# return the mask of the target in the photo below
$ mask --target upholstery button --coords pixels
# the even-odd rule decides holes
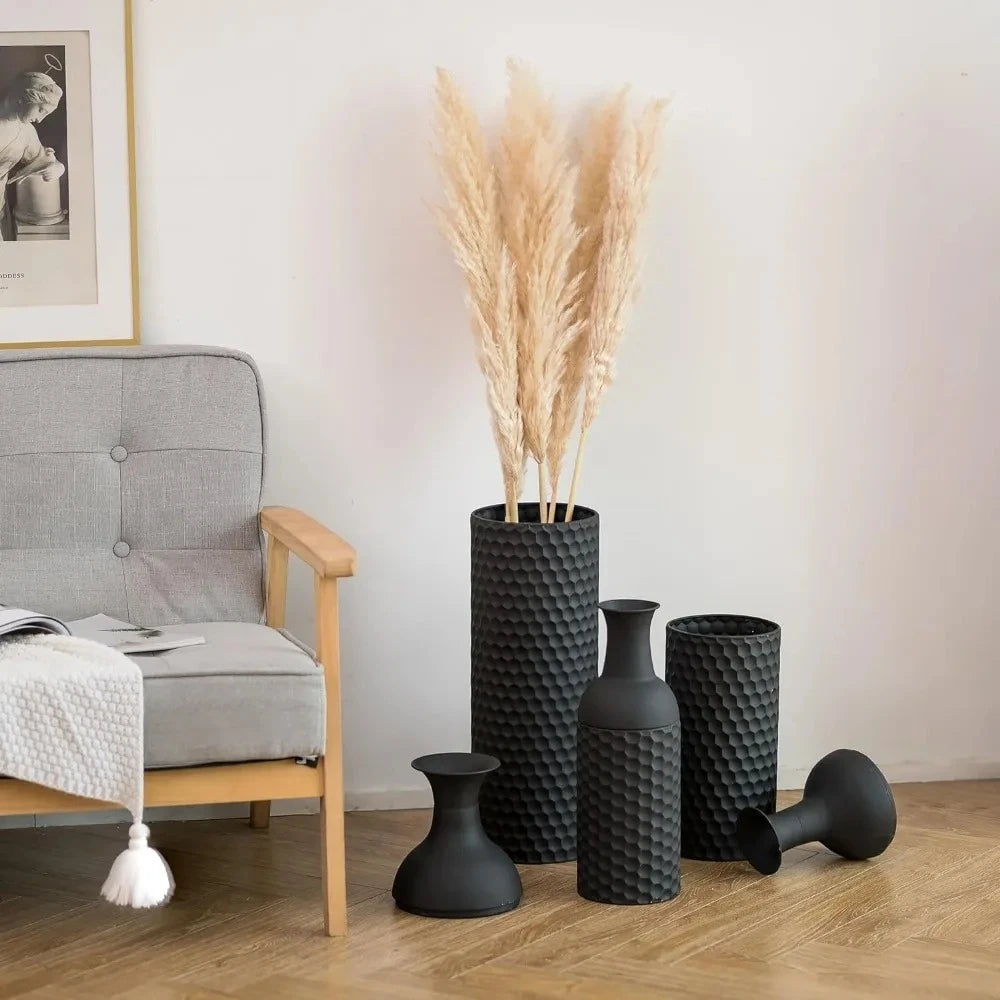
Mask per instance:
[[[110,456],[114,461],[119,463],[124,462],[128,455],[127,449],[121,445],[116,445],[111,449]]]
[[[124,558],[128,556],[131,550],[129,544],[122,540],[118,540],[113,547],[113,551],[116,556],[120,558]]]

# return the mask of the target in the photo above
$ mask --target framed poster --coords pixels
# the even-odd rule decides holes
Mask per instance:
[[[0,6],[0,348],[138,343],[139,319],[132,85],[131,11],[129,0],[25,0]]]

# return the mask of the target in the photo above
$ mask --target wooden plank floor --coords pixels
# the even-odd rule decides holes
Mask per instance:
[[[896,841],[883,857],[871,863],[846,863],[813,846],[791,852],[777,876],[762,879],[744,864],[684,863],[682,896],[661,906],[626,908],[600,906],[577,898],[573,865],[525,867],[523,906],[502,917],[468,921],[431,921],[395,912],[388,892],[396,865],[427,828],[427,812],[359,813],[348,815],[351,934],[346,942],[321,937],[317,817],[275,818],[270,831],[252,831],[240,821],[161,823],[153,831],[178,880],[177,899],[163,910],[144,913],[117,909],[95,900],[97,889],[124,837],[122,826],[0,831],[0,997],[39,1000],[213,1000],[263,998],[310,1000],[345,997],[421,1000],[428,998],[680,998],[935,998],[1000,997],[1000,782],[897,785],[900,824]]]

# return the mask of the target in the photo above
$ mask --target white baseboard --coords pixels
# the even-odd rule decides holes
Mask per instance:
[[[945,762],[928,762],[906,761],[887,764],[876,760],[890,782],[898,783],[964,780],[1000,779],[1000,761],[982,761],[965,759]],[[803,787],[810,768],[778,767],[778,789],[799,789]]]
[[[371,789],[345,793],[345,808],[349,811],[396,810],[429,808],[432,804],[432,794],[429,787],[398,789]]]
[[[923,782],[961,780],[1000,779],[1000,761],[957,760],[938,763],[907,761],[881,766],[890,782]],[[430,788],[419,788],[365,790],[346,793],[346,807],[348,811],[362,811],[428,808],[433,804]],[[811,768],[778,767],[778,789],[801,789]]]
[[[1000,761],[981,761],[965,759],[945,762],[927,762],[905,761],[881,766],[891,782],[918,782],[987,779],[1000,779]],[[346,792],[345,807],[347,811],[395,810],[428,808],[433,804],[430,790],[427,786],[396,789],[371,789]],[[0,829],[14,828],[113,823],[126,823],[129,818],[125,811],[102,812],[0,817]],[[162,807],[149,809],[145,817],[151,822],[170,820],[198,820],[248,817],[248,804],[236,803],[185,807]],[[318,799],[277,800],[272,803],[272,815],[309,815],[319,812]],[[810,768],[779,767],[778,784],[779,789],[799,789],[803,787]]]

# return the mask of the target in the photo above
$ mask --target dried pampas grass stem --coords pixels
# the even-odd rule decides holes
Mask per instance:
[[[477,358],[485,378],[493,432],[500,458],[507,520],[516,521],[524,464],[522,415],[519,403],[517,346],[518,306],[514,264],[504,243],[497,180],[490,152],[477,120],[453,78],[445,70],[437,70],[435,113],[436,157],[444,187],[445,201],[435,212],[440,227],[466,280],[468,304],[477,336]]]
[[[539,466],[539,521],[548,522],[548,501],[545,472],[556,400],[562,383],[568,351],[582,329],[576,315],[579,277],[573,273],[572,263],[580,235],[574,219],[577,170],[570,163],[565,135],[556,125],[553,109],[530,70],[514,60],[508,64],[510,89],[501,141],[499,171],[503,210],[504,235],[515,264],[520,312],[518,344],[518,369],[525,448]]]
[[[582,428],[578,445],[571,482],[569,498],[564,519],[565,522],[572,522],[575,510],[577,493],[582,466],[583,457],[588,430]]]
[[[599,247],[592,267],[594,282],[589,305],[589,348],[583,394],[583,405],[574,479],[578,480],[587,433],[597,415],[601,401],[614,377],[614,362],[623,333],[628,309],[636,291],[638,230],[655,170],[655,155],[665,102],[655,101],[647,105],[637,119],[626,123],[609,168],[607,196]],[[578,482],[573,482],[565,519],[572,520]]]
[[[572,270],[581,278],[576,312],[580,331],[568,349],[563,378],[555,403],[548,457],[549,473],[554,492],[549,518],[554,521],[559,480],[571,436],[579,417],[580,395],[588,367],[590,340],[590,316],[598,252],[600,247],[607,204],[610,169],[619,149],[627,107],[628,88],[624,87],[591,115],[581,149],[577,196],[574,208],[574,218],[581,234],[572,260]]]

